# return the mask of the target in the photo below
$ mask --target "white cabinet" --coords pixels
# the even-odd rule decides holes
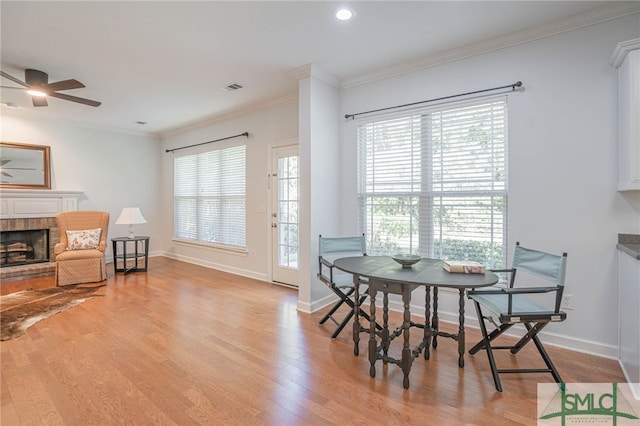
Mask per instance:
[[[640,261],[619,249],[619,333],[619,359],[622,369],[636,399],[640,399],[640,280]]]
[[[618,69],[619,85],[619,149],[618,153],[619,165],[618,191],[640,190],[640,38],[619,43],[610,60],[611,64]]]

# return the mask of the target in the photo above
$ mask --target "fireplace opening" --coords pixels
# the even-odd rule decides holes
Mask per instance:
[[[4,231],[0,232],[0,267],[24,265],[46,262],[50,261],[49,229],[36,229],[34,230],[18,230]]]

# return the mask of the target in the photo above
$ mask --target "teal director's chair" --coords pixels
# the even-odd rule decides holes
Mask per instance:
[[[318,322],[323,325],[329,318],[337,327],[331,336],[335,339],[353,317],[355,304],[354,298],[355,289],[352,275],[336,271],[333,264],[334,260],[341,257],[366,256],[366,241],[364,234],[362,236],[348,237],[325,237],[319,236],[318,269],[317,277],[340,298],[326,315]],[[345,304],[350,308],[342,319],[334,318],[340,307]],[[368,289],[360,291],[358,306],[361,306],[368,296]],[[369,321],[369,315],[360,308],[359,315]],[[359,278],[359,284],[369,284],[366,279]]]
[[[511,269],[493,270],[493,272],[504,272],[510,275],[508,287],[496,287],[468,291],[467,295],[474,302],[483,339],[468,351],[473,355],[481,349],[486,350],[495,385],[497,391],[502,392],[499,374],[506,373],[551,373],[556,383],[564,383],[537,335],[549,322],[558,322],[566,320],[566,313],[560,310],[566,271],[567,254],[554,255],[522,247],[518,242],[516,246]],[[529,341],[533,341],[547,368],[521,368],[501,369],[497,368],[493,350],[509,349],[512,354],[517,354]],[[509,346],[492,345],[497,338],[516,324],[523,324],[527,331],[515,345]],[[517,274],[519,284],[523,275],[545,284],[526,287],[514,287]],[[555,302],[552,307],[546,306],[538,299],[545,293],[555,293]],[[486,320],[497,326],[491,333],[487,332]],[[487,316],[485,311],[489,311],[497,315],[498,323],[491,316]]]

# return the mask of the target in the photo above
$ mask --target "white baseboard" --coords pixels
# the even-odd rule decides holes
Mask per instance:
[[[634,379],[631,378],[631,376],[621,361],[619,361],[619,364],[627,381],[631,391],[633,395],[636,400],[640,400],[640,383],[636,383]]]
[[[597,342],[574,338],[570,336],[542,331],[539,336],[545,345],[553,346],[592,355],[615,360],[618,360],[618,347]],[[457,325],[458,323],[458,312],[452,312],[439,310],[438,313],[440,322]],[[479,325],[477,317],[465,313],[465,327],[470,328],[479,329]],[[389,301],[389,310],[396,312],[403,312],[403,307],[401,302]],[[411,304],[411,312],[423,312],[424,306],[415,305]],[[505,336],[521,337],[523,334],[511,333],[506,332]],[[412,314],[412,316],[424,318],[424,315],[416,314]]]
[[[310,304],[298,301],[297,306],[297,310],[304,313],[311,314],[331,305],[335,304],[339,299],[334,294],[330,294]]]
[[[244,277],[266,282],[271,283],[266,274],[262,274],[240,268],[231,267],[228,265],[207,261],[200,259],[181,255],[177,255],[173,253],[164,253],[162,256],[181,261],[197,265],[230,273]]]
[[[158,256],[167,257],[171,257],[166,253],[159,251],[151,251],[153,252],[149,252],[148,257],[160,257]],[[109,264],[113,263],[114,258],[112,253],[111,255],[107,256],[105,256],[105,261],[108,265]]]

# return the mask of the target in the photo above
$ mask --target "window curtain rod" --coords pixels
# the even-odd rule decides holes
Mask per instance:
[[[185,149],[189,148],[217,142],[226,140],[239,137],[244,136],[248,138],[249,136],[249,132],[245,132],[240,134],[223,138],[218,139],[201,143],[190,145],[172,149],[166,149],[166,153],[173,152],[178,150]]]
[[[432,102],[465,96],[509,88],[514,91],[522,86],[522,82],[518,81],[517,82],[509,85],[470,92],[437,98],[411,103],[395,106],[373,110],[351,114],[346,114],[344,119],[353,119],[357,116],[377,112],[400,108],[406,107]]]

